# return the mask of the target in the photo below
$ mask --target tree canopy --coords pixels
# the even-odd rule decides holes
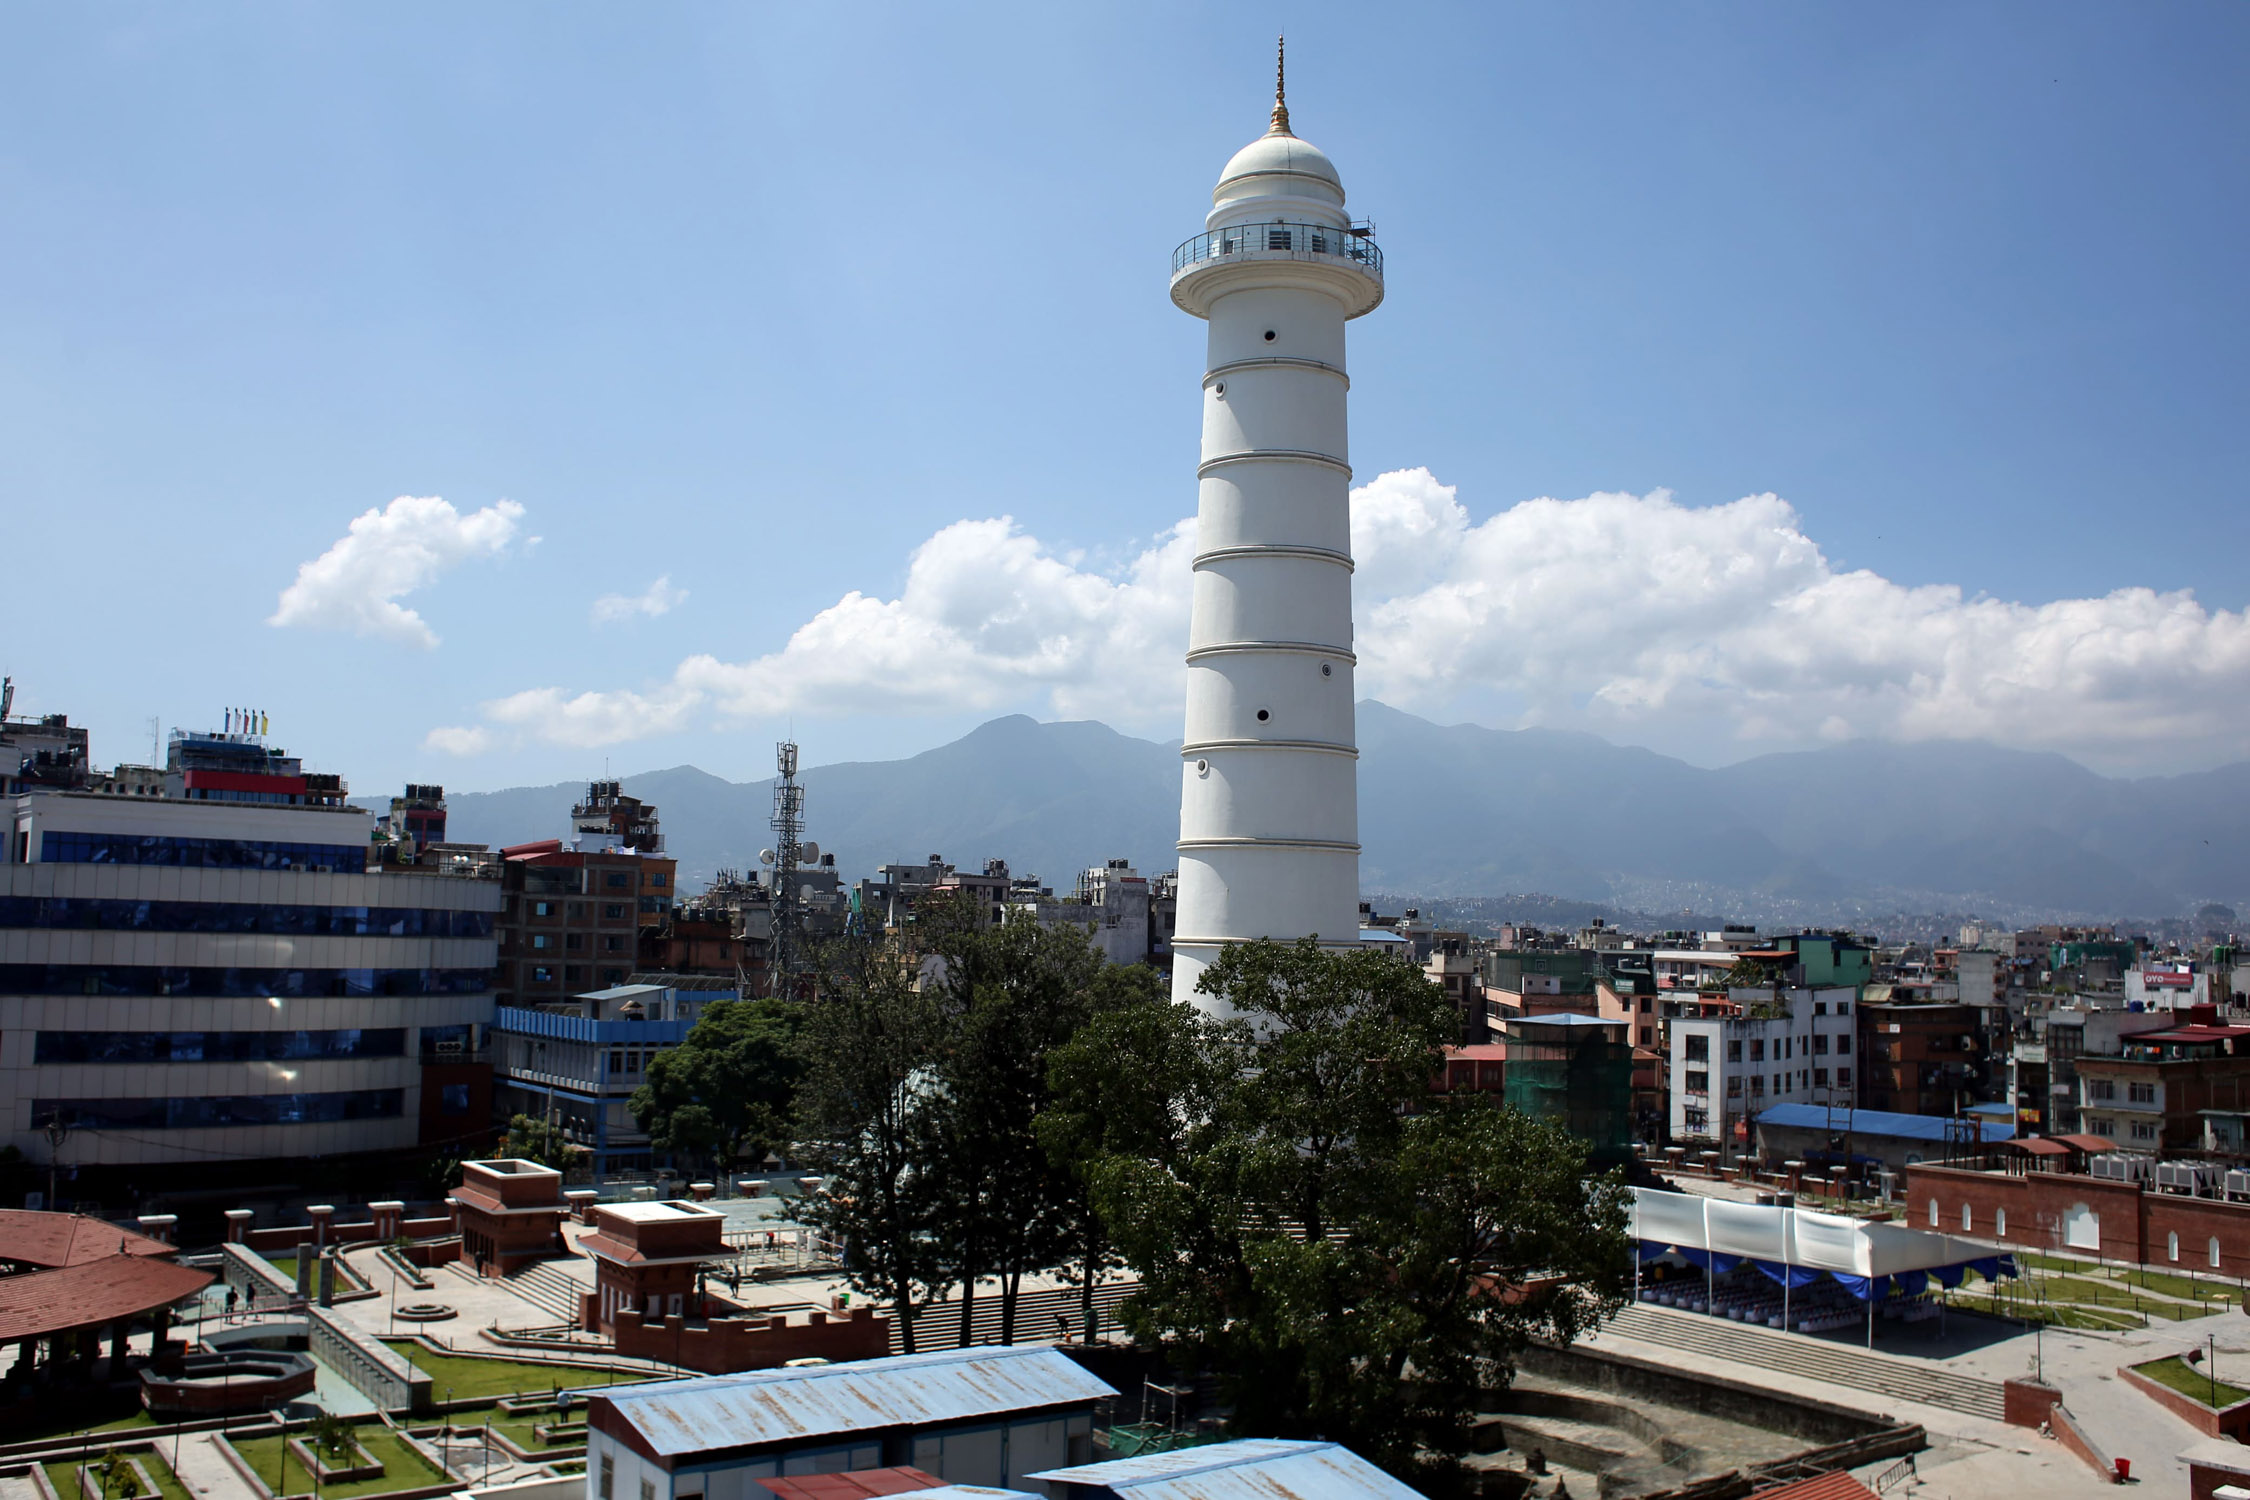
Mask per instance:
[[[1233,1010],[1234,1020],[1126,1011],[1097,1021],[1055,1057],[1049,1146],[1077,1153],[1107,1233],[1142,1285],[1123,1310],[1129,1328],[1218,1376],[1241,1434],[1335,1438],[1431,1493],[1457,1483],[1478,1394],[1509,1379],[1512,1355],[1534,1336],[1569,1340],[1620,1303],[1631,1265],[1619,1182],[1584,1179],[1584,1148],[1562,1129],[1478,1098],[1431,1094],[1428,1083],[1456,1014],[1440,987],[1385,954],[1325,951],[1309,942],[1231,946],[1202,976],[1200,988]],[[1103,1070],[1101,1048],[1128,1064]]]
[[[805,1070],[800,1038],[804,1028],[805,1007],[782,999],[717,1000],[709,1004],[681,1043],[652,1057],[643,1082],[627,1104],[656,1149],[707,1162],[724,1173],[744,1159],[760,1160],[788,1143],[798,1086]]]

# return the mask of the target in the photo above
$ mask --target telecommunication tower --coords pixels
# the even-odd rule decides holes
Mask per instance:
[[[775,848],[770,852],[772,932],[768,960],[770,993],[778,998],[792,992],[787,978],[802,966],[803,958],[800,913],[795,872],[800,859],[804,789],[797,783],[798,745],[791,740],[777,745],[777,773],[770,826],[776,836]]]

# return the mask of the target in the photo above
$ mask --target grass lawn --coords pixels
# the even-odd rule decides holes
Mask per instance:
[[[2049,1301],[2133,1311],[2172,1321],[2204,1316],[2217,1309],[2209,1302],[2192,1305],[2137,1297],[2131,1287],[2079,1277],[2052,1277],[2043,1282]]]
[[[159,1425],[145,1410],[137,1410],[130,1414],[86,1429],[80,1421],[32,1424],[11,1428],[4,1435],[8,1443],[25,1443],[66,1438],[88,1430],[97,1433],[111,1433]],[[98,1442],[93,1451],[101,1452]]]
[[[588,1442],[583,1432],[554,1443],[542,1442],[534,1431],[534,1426],[547,1424],[549,1418],[497,1418],[489,1421],[489,1425],[494,1431],[503,1433],[520,1448],[532,1452],[555,1448],[575,1450],[584,1448]],[[456,1425],[461,1425],[463,1414],[455,1413],[452,1418]]]
[[[162,1458],[152,1453],[136,1453],[127,1456],[137,1459],[155,1482],[164,1500],[194,1500]],[[65,1500],[74,1500],[82,1493],[77,1480],[78,1460],[48,1462],[44,1467],[58,1494]],[[99,1461],[104,1449],[95,1448],[89,1457],[88,1467]]]
[[[372,1479],[347,1483],[327,1483],[319,1486],[322,1497],[351,1497],[436,1485],[450,1479],[438,1467],[404,1442],[394,1431],[379,1424],[355,1425],[353,1436],[372,1458],[384,1465],[385,1474]],[[283,1440],[277,1435],[251,1439],[230,1439],[239,1454],[268,1487],[274,1487],[278,1465],[286,1463],[286,1470],[276,1494],[310,1493],[314,1488],[313,1478],[294,1453],[284,1454]]]
[[[2115,1331],[2143,1326],[2139,1315],[2129,1309],[2086,1305],[2063,1301],[2040,1302],[2028,1297],[2004,1297],[1955,1293],[1951,1305],[1960,1309],[2014,1320],[2038,1323],[2048,1326],[2097,1331]]]
[[[433,1377],[433,1399],[445,1401],[449,1389],[457,1400],[547,1392],[559,1387],[632,1383],[600,1368],[443,1354],[407,1340],[384,1341]]]
[[[2131,1367],[2137,1372],[2199,1402],[2213,1404],[2214,1382],[2197,1368],[2189,1366],[2178,1356]],[[2222,1380],[2215,1384],[2216,1406],[2224,1407],[2250,1398],[2250,1390],[2232,1385]]]
[[[2124,1279],[2131,1284],[2173,1296],[2203,1300],[2232,1299],[2236,1289],[2218,1280],[2197,1280],[2182,1274],[2136,1269],[2125,1273]]]

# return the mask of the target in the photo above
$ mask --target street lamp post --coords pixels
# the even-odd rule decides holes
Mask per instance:
[[[57,1211],[59,1153],[66,1139],[68,1127],[63,1122],[59,1108],[52,1114],[45,1131],[46,1138],[50,1145],[49,1191],[46,1207],[50,1212]]]

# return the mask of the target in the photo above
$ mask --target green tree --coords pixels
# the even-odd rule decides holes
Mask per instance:
[[[1041,1149],[1035,1125],[1048,1103],[1048,1061],[1088,1020],[1109,966],[1082,926],[1043,924],[1025,915],[987,924],[977,904],[956,901],[918,913],[919,934],[938,960],[945,1024],[936,1115],[940,1191],[938,1231],[961,1291],[961,1338],[968,1343],[978,1278],[990,1274],[1000,1281],[1002,1342],[1014,1342],[1022,1279],[1067,1255],[1077,1186]]]
[[[1174,1167],[1186,1149],[1190,1121],[1209,1117],[1226,1073],[1227,1049],[1211,1034],[1216,1024],[1194,1007],[1173,1004],[1165,980],[1145,966],[1108,969],[1098,976],[1092,1018],[1048,1060],[1049,1105],[1035,1121],[1036,1135],[1051,1164],[1068,1179],[1067,1253],[1074,1258],[1082,1336],[1093,1335],[1093,1289],[1104,1272],[1121,1263],[1096,1201],[1097,1175],[1112,1157]]]
[[[564,1139],[561,1126],[520,1112],[510,1118],[508,1129],[496,1147],[500,1156],[529,1160],[566,1173],[583,1163],[589,1153]]]
[[[710,1164],[715,1172],[728,1173],[745,1157],[760,1159],[787,1144],[796,1091],[805,1069],[800,1043],[805,1007],[782,999],[712,1001],[679,1046],[658,1054],[649,1064],[644,1081],[629,1099],[629,1109],[656,1149]]]
[[[941,1000],[919,984],[912,957],[889,937],[851,937],[826,945],[816,954],[820,999],[808,1008],[804,1033],[807,1068],[797,1094],[800,1135],[825,1179],[821,1192],[797,1200],[793,1216],[841,1247],[845,1273],[854,1288],[890,1304],[905,1352],[915,1352],[915,1317],[949,1282],[936,1230],[938,1185],[932,1163],[935,1158],[938,1047],[944,1030]]]
[[[1440,988],[1394,958],[1370,952],[1324,952],[1310,940],[1291,947],[1259,943],[1229,947],[1198,984],[1238,1018],[1181,1029],[1189,1053],[1152,1084],[1179,1092],[1164,1105],[1125,1101],[1149,1138],[1099,1156],[1086,1168],[1106,1226],[1143,1285],[1123,1311],[1135,1335],[1171,1342],[1184,1360],[1218,1372],[1240,1432],[1264,1436],[1330,1436],[1429,1493],[1457,1487],[1478,1394],[1510,1378],[1512,1355],[1533,1335],[1567,1341],[1620,1302],[1630,1267],[1620,1184],[1585,1181],[1583,1148],[1562,1130],[1482,1101],[1433,1097],[1427,1085],[1456,1014]]]

